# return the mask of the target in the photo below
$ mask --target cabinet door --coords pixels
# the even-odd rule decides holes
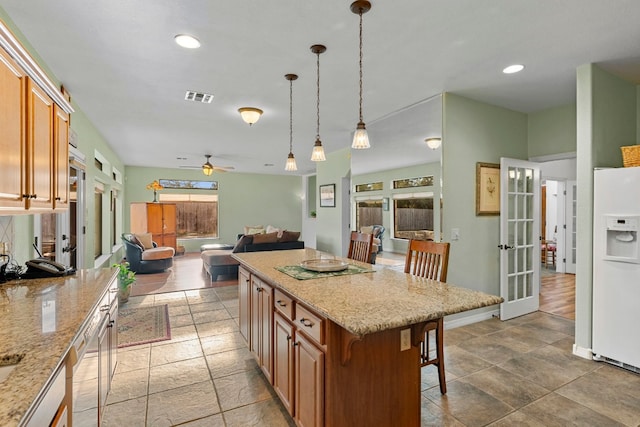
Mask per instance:
[[[54,172],[53,163],[54,156],[53,149],[53,103],[47,94],[29,79],[27,77],[27,150],[28,166],[27,183],[30,195],[27,205],[27,209],[53,209],[53,186],[52,177]]]
[[[53,176],[54,184],[54,198],[53,207],[57,210],[63,210],[68,208],[69,196],[69,115],[57,105],[54,105],[54,166],[55,172]]]
[[[0,167],[0,210],[22,210],[26,207],[23,195],[27,193],[24,171],[26,167],[26,157],[25,146],[26,142],[25,125],[26,77],[22,70],[8,55],[4,50],[0,49],[0,106]]]
[[[160,245],[161,245],[161,236],[163,232],[163,219],[162,204],[158,203],[147,203],[147,228],[146,232],[152,233],[154,241]]]
[[[252,274],[251,279],[251,289],[250,308],[251,310],[249,328],[249,337],[250,335],[249,347],[250,351],[259,359],[260,337],[259,333],[260,329],[260,294],[262,291],[262,281]]]
[[[175,204],[163,204],[163,241],[162,246],[171,247],[175,249],[177,248],[176,223],[176,214],[177,208]]]
[[[249,329],[250,315],[250,307],[251,285],[249,272],[239,267],[238,281],[239,307],[239,328],[242,335],[247,343],[250,341]]]
[[[294,399],[295,409],[294,418],[299,426],[324,426],[324,353],[316,347],[301,334],[295,334],[295,395]]]
[[[260,294],[260,314],[261,318],[260,325],[260,341],[259,356],[260,366],[267,380],[272,384],[272,357],[273,353],[272,349],[273,335],[273,288],[263,282]]]
[[[274,349],[273,372],[273,386],[275,391],[280,398],[283,404],[289,413],[293,416],[294,367],[293,334],[293,326],[281,316],[277,311],[274,316]]]

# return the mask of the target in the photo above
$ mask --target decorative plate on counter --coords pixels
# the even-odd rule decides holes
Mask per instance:
[[[343,261],[336,259],[312,259],[301,262],[300,266],[307,270],[319,272],[332,272],[346,270],[349,264]]]

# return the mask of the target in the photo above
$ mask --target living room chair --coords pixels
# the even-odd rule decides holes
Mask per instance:
[[[353,231],[351,234],[350,243],[347,257],[354,260],[367,263],[371,262],[373,239],[373,234],[365,233],[361,233]]]
[[[413,275],[443,282],[446,281],[448,265],[448,260],[450,245],[449,243],[420,240],[410,240],[406,256],[404,272]],[[441,394],[446,394],[446,386],[444,362],[444,353],[443,338],[444,332],[443,317],[439,319],[428,321],[425,328],[425,336],[421,346],[421,366],[432,365],[437,366]],[[436,356],[430,359],[429,336],[431,331],[435,331],[436,351]]]

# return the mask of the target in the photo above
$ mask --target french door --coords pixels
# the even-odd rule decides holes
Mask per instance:
[[[538,310],[539,304],[540,242],[540,169],[537,163],[501,157],[501,175],[500,243],[500,291],[504,301],[500,307],[500,319],[506,320]]]
[[[577,200],[576,196],[577,192],[577,185],[576,181],[567,181],[566,185],[565,216],[566,231],[565,236],[565,249],[564,253],[565,263],[565,272],[567,273],[576,274],[576,260],[577,246],[576,242],[577,238],[576,233],[577,205]]]

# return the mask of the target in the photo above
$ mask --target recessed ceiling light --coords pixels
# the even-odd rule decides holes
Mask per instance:
[[[174,37],[174,38],[177,44],[185,48],[192,49],[199,48],[201,44],[200,44],[199,40],[194,37],[190,35],[184,34],[179,34]]]
[[[516,73],[521,71],[525,68],[524,65],[518,64],[513,64],[515,65],[511,65],[503,69],[503,73],[507,74],[511,74]]]

